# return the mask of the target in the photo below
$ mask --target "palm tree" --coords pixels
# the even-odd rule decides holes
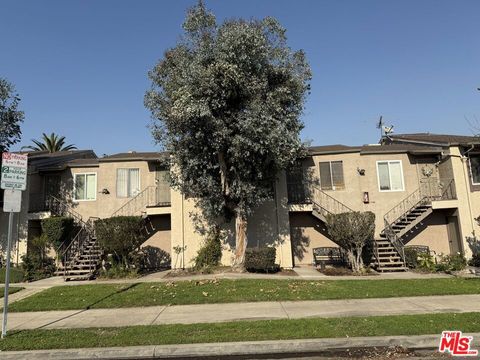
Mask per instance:
[[[44,133],[43,132],[41,140],[37,140],[33,139],[31,141],[36,145],[27,146],[23,146],[21,150],[40,151],[47,151],[50,153],[73,150],[78,148],[73,144],[65,145],[65,137],[57,135],[58,134],[53,133],[49,136]]]

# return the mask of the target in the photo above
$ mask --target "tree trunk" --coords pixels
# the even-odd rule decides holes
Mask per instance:
[[[236,239],[235,258],[232,266],[233,270],[240,272],[246,272],[245,265],[245,252],[247,245],[247,221],[246,217],[242,215],[237,212],[235,220],[236,227],[236,231],[235,235]]]

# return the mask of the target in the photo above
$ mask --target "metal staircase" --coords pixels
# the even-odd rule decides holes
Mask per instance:
[[[375,264],[378,271],[384,272],[403,271],[407,270],[405,262],[404,246],[406,238],[413,233],[423,225],[426,218],[433,213],[432,201],[451,200],[456,198],[454,181],[450,180],[445,187],[441,186],[439,181],[435,177],[421,182],[419,188],[408,196],[383,216],[385,226],[380,235],[380,239],[375,239],[374,246]]]
[[[313,206],[312,215],[314,216],[326,224],[326,219],[327,215],[332,214],[338,214],[342,213],[353,212],[353,210],[344,204],[334,198],[316,186],[312,186],[311,195],[309,199]]]
[[[56,250],[57,256],[60,262],[57,267],[56,275],[63,276],[65,280],[82,280],[92,278],[101,260],[102,253],[101,249],[97,246],[93,225],[93,218],[84,223],[81,215],[68,204],[51,195],[47,201],[47,209],[53,214],[57,216],[64,216],[73,218],[75,226],[78,230],[74,237],[63,242]]]

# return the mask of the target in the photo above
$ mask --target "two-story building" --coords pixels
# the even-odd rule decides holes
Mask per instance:
[[[277,250],[277,261],[284,269],[312,263],[312,248],[324,246],[336,246],[329,238],[325,228],[326,214],[353,211],[372,211],[376,216],[376,261],[379,268],[385,270],[403,270],[403,245],[426,245],[437,254],[464,253],[468,258],[477,245],[475,235],[479,231],[476,219],[480,214],[480,142],[477,137],[427,134],[385,136],[379,144],[359,146],[332,145],[310,147],[308,156],[298,160],[297,165],[279,174],[275,187],[275,198],[263,204],[251,217],[248,224],[248,246],[273,245]],[[19,255],[26,250],[27,239],[38,233],[41,218],[54,214],[60,203],[83,222],[118,215],[142,215],[150,220],[153,226],[147,243],[171,254],[171,268],[189,267],[202,243],[202,236],[197,232],[191,215],[197,211],[194,199],[186,199],[168,186],[168,154],[131,152],[97,158],[92,151],[45,156],[50,159],[40,161],[39,154],[31,154],[29,182],[25,201],[29,208],[19,215],[16,250]],[[234,227],[231,223],[221,262],[228,266],[232,260],[234,241]],[[2,233],[6,232],[5,217],[1,217]]]

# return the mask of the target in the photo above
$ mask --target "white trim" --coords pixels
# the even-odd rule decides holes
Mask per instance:
[[[468,170],[470,177],[470,181],[472,185],[480,185],[480,183],[475,183],[473,177],[472,169],[471,158],[471,154],[468,154]],[[474,154],[477,155],[480,157],[480,154]]]
[[[402,160],[377,160],[376,163],[377,180],[378,188],[379,192],[400,192],[405,191],[405,182],[403,170],[403,164]],[[400,163],[400,168],[402,184],[402,189],[392,190],[390,189],[392,188],[391,184],[390,167],[390,163]],[[390,190],[382,190],[380,186],[379,170],[378,165],[380,163],[386,163],[388,164],[389,176]]]
[[[74,185],[73,190],[73,201],[78,202],[87,202],[96,201],[97,189],[97,173],[95,172],[83,172],[81,173],[74,173],[73,176],[73,181]],[[94,199],[76,199],[76,179],[77,175],[84,175],[85,177],[85,185],[87,184],[86,181],[86,176],[89,175],[95,175],[95,193],[94,191],[95,196]],[[86,197],[86,193],[87,189],[85,189],[85,195]]]

